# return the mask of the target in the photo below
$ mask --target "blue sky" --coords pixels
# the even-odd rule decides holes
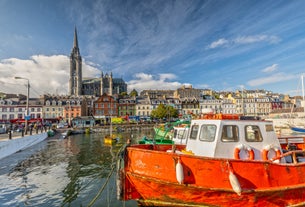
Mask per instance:
[[[77,27],[80,52],[83,58],[83,77],[99,77],[101,73],[113,73],[114,77],[123,78],[128,85],[128,90],[159,89],[175,89],[184,84],[190,84],[195,88],[207,88],[219,91],[233,91],[242,89],[264,89],[291,95],[300,95],[300,77],[305,70],[305,1],[297,0],[213,0],[209,1],[199,0],[146,0],[51,0],[0,0],[0,92],[26,93],[25,81],[13,79],[16,75],[30,79],[32,97],[46,93],[55,94],[68,94],[69,66],[69,57],[73,44],[73,35],[75,26]]]

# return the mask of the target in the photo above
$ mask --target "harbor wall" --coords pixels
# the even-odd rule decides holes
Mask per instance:
[[[0,141],[0,159],[1,159],[14,153],[27,148],[42,141],[48,137],[48,135],[45,131],[45,133],[38,134],[21,137],[10,139]]]

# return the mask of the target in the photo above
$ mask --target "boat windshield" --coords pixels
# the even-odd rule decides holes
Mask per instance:
[[[202,125],[201,128],[199,138],[200,141],[206,141],[210,142],[214,141],[216,133],[216,127],[217,129],[216,125]]]
[[[259,127],[255,125],[249,125],[245,126],[245,133],[246,141],[251,142],[261,142],[263,140],[262,137]]]
[[[190,138],[191,139],[196,139],[197,137],[197,136],[199,129],[199,125],[194,124],[191,129]]]
[[[234,125],[224,125],[222,129],[222,133],[221,140],[224,142],[237,142],[239,139],[238,126]]]

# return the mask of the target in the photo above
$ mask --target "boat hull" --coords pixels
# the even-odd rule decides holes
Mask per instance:
[[[305,195],[305,164],[300,163],[295,165],[283,163],[273,163],[269,161],[253,161],[215,158],[201,157],[191,155],[176,153],[172,153],[172,145],[136,145],[127,148],[124,154],[124,166],[119,168],[120,181],[123,185],[121,189],[120,196],[121,200],[137,200],[141,205],[174,206],[200,206],[204,205],[211,206],[274,206],[305,205],[304,201]],[[183,183],[178,182],[176,167],[179,161],[182,165]],[[241,193],[236,192],[233,187],[230,178],[230,172],[234,175],[237,180]],[[182,150],[183,146],[176,145],[177,150]]]

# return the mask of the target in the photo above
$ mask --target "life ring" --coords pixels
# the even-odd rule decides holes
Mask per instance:
[[[272,158],[279,157],[281,156],[281,152],[279,148],[270,146],[269,144],[268,146],[264,148],[262,152],[262,156],[263,160],[270,160],[268,157],[268,153],[272,150],[274,150],[276,154],[275,157]]]
[[[246,146],[242,144],[238,146],[234,149],[234,158],[236,159],[240,159],[240,151],[243,150],[247,151],[248,153],[248,160],[254,160],[255,156],[253,149],[249,146]]]

